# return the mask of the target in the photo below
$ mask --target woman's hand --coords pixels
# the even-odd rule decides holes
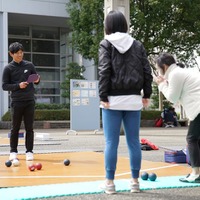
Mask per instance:
[[[100,104],[106,109],[108,109],[110,107],[109,102],[105,102],[101,101]]]
[[[144,107],[147,108],[148,107],[150,103],[150,99],[144,98],[143,97],[142,102]]]
[[[164,77],[160,76],[156,76],[158,77],[154,77],[154,81],[159,85],[161,83],[165,81]]]

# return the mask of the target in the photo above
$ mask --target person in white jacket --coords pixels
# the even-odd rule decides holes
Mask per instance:
[[[196,183],[200,183],[200,74],[191,69],[183,68],[176,64],[176,61],[172,55],[168,53],[163,53],[159,55],[156,61],[160,74],[159,76],[155,78],[155,81],[158,85],[159,89],[163,94],[170,102],[175,103],[179,102],[183,107],[185,111],[186,115],[190,121],[187,136],[186,138],[190,157],[192,170],[190,174],[185,177],[180,179],[180,181],[185,182]]]

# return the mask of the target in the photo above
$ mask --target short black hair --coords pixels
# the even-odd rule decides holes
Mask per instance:
[[[156,62],[158,66],[159,67],[163,69],[164,68],[164,64],[168,66],[172,65],[172,64],[176,63],[175,59],[171,54],[167,53],[163,53],[159,55],[156,61]]]
[[[13,54],[18,52],[20,50],[24,51],[23,45],[22,44],[18,42],[13,42],[15,43],[11,43],[9,46],[9,52]]]
[[[124,15],[120,11],[114,10],[112,11],[110,11],[106,17],[105,20],[104,28],[105,26],[105,32],[107,35],[117,32],[127,33],[128,29],[128,27],[126,19]]]

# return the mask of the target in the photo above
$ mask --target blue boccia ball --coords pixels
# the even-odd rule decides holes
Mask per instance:
[[[149,176],[150,175],[146,172],[143,172],[141,175],[141,179],[143,180],[147,180]]]

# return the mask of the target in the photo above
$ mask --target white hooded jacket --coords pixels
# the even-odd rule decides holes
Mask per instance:
[[[109,41],[121,54],[123,54],[131,48],[129,47],[131,47],[134,40],[134,38],[133,38],[127,33],[126,33],[117,32],[109,35],[105,35],[105,39]]]
[[[180,103],[183,107],[186,113],[186,115],[190,120],[194,120],[200,112],[200,73],[190,69],[182,68],[181,68],[175,64],[172,64],[167,70],[164,77],[167,80],[159,84],[159,89],[163,94],[170,102],[175,103],[180,102]]]

